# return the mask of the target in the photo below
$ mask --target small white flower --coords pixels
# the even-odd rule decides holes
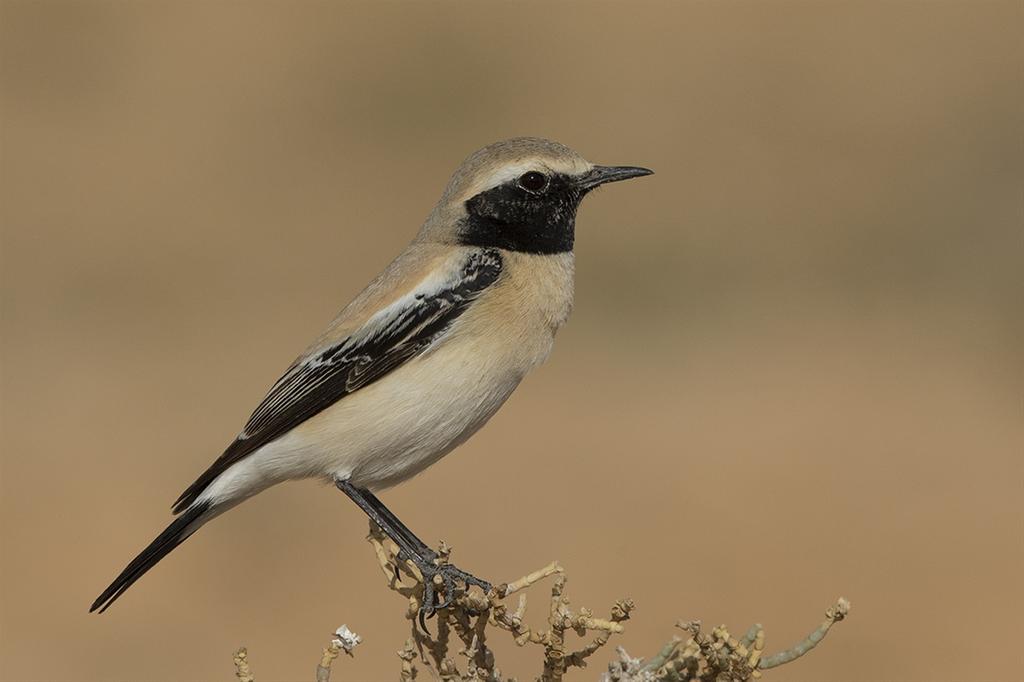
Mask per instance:
[[[346,624],[342,624],[335,632],[336,638],[331,642],[334,646],[343,650],[347,653],[351,652],[357,645],[361,643],[361,637],[357,634],[349,629]]]

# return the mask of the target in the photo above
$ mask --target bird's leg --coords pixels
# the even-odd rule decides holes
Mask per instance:
[[[424,619],[433,615],[436,610],[449,606],[454,598],[454,580],[458,579],[468,586],[475,585],[481,588],[485,593],[491,591],[491,584],[472,575],[450,564],[437,565],[438,554],[424,543],[406,526],[369,490],[355,486],[347,481],[338,480],[335,485],[353,500],[381,529],[399,548],[399,558],[408,559],[415,564],[423,576],[424,590],[423,602],[420,607],[419,620],[425,631]],[[444,601],[435,604],[435,576],[440,576],[444,587],[445,596]]]

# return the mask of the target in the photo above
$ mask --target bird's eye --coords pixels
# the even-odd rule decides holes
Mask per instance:
[[[518,185],[523,189],[532,193],[537,193],[541,191],[547,186],[548,178],[542,173],[535,171],[531,171],[522,175],[518,180]]]

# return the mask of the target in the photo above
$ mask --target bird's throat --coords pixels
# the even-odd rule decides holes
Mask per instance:
[[[552,254],[569,252],[573,250],[575,217],[581,195],[569,188],[564,191],[555,191],[543,198],[525,198],[514,186],[502,185],[476,195],[465,202],[466,215],[459,228],[459,242],[464,245],[538,254]]]

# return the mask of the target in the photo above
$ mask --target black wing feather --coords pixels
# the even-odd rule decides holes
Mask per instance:
[[[502,266],[501,254],[492,248],[468,254],[459,277],[448,287],[427,295],[417,295],[415,303],[402,311],[373,335],[363,338],[351,337],[292,367],[273,387],[251,416],[242,433],[225,451],[176,501],[173,507],[175,514],[185,510],[198,498],[206,487],[233,464],[307,420],[347,395],[378,380],[425,350],[464,312],[478,295],[499,277]]]

